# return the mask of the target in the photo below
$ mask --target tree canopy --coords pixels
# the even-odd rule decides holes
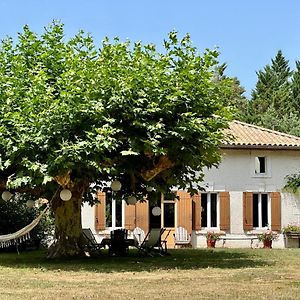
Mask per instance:
[[[92,37],[81,31],[74,37],[66,41],[62,24],[52,23],[40,37],[26,26],[16,42],[9,38],[2,42],[0,52],[0,173],[2,189],[8,188],[22,192],[33,192],[38,194],[53,193],[57,187],[72,189],[72,201],[80,206],[82,197],[88,198],[92,182],[101,185],[116,178],[122,182],[122,195],[124,199],[133,194],[142,199],[149,185],[162,192],[174,186],[199,188],[203,177],[202,168],[217,165],[220,159],[219,146],[224,138],[223,129],[227,127],[232,112],[225,101],[226,94],[232,87],[232,80],[225,78],[215,81],[218,51],[206,49],[201,56],[192,44],[188,34],[180,39],[175,31],[169,33],[168,39],[164,41],[163,51],[158,52],[155,45],[136,42],[104,39],[99,49],[94,45]],[[56,231],[59,232],[59,210],[69,205],[58,199],[51,204],[56,216]],[[68,230],[69,241],[72,234],[72,222],[61,231],[59,236],[65,236],[64,230]],[[75,240],[80,236],[78,227]],[[64,220],[70,221],[71,215]]]
[[[274,59],[271,60],[271,64],[267,64],[263,69],[257,72],[257,81],[256,86],[252,93],[252,96],[248,104],[242,108],[242,120],[275,130],[300,136],[299,100],[300,73],[299,62],[296,61],[296,69],[291,71],[288,60],[284,57],[283,52],[279,50]]]

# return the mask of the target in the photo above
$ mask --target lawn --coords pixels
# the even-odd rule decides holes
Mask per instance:
[[[134,251],[127,257],[110,257],[105,253],[97,258],[93,258],[70,260],[46,260],[44,251],[25,252],[18,255],[14,253],[0,253],[0,299],[163,299],[300,299],[300,249],[269,250],[263,249],[178,249],[170,251],[171,255],[164,257],[140,257]]]

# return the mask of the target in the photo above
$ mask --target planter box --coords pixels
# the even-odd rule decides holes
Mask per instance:
[[[288,248],[300,248],[300,232],[287,232],[284,234],[285,242],[285,247]]]

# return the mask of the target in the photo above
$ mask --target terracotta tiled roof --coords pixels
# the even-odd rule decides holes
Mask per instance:
[[[230,123],[229,129],[225,132],[233,137],[233,139],[223,143],[223,148],[257,148],[280,149],[288,149],[300,148],[300,137],[290,135],[276,131],[238,121],[234,121]]]

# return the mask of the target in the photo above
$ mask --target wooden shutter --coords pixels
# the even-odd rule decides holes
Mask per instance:
[[[244,230],[252,230],[253,228],[253,193],[251,192],[244,192],[243,195],[243,226]]]
[[[220,192],[220,229],[228,231],[230,228],[230,199],[229,192]]]
[[[271,229],[274,230],[280,231],[281,229],[281,196],[280,192],[272,192],[271,195]]]
[[[146,202],[137,202],[136,205],[136,222],[135,226],[138,227],[139,227],[144,230],[146,234],[149,230],[149,205],[148,201],[144,201]]]
[[[125,204],[125,228],[129,230],[133,230],[135,227],[135,218],[136,218],[135,214],[136,208],[134,207],[138,204],[132,205],[128,205],[126,202]]]
[[[192,197],[192,229],[195,230],[200,230],[201,228],[201,194],[197,194]]]
[[[179,196],[179,200],[177,200],[177,226],[180,227],[184,227],[190,234],[192,231],[192,202],[191,197],[189,193],[185,191],[178,191],[176,196]]]
[[[106,198],[106,194],[103,192],[98,191],[97,193],[97,197],[100,202],[100,203],[95,206],[95,229],[98,230],[104,230],[105,228],[105,216]]]

